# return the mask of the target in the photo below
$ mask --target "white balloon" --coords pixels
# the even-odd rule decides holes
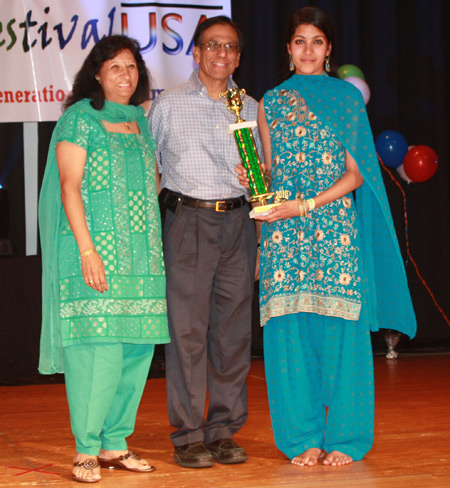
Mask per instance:
[[[358,88],[362,95],[366,106],[371,96],[371,92],[369,86],[365,81],[360,78],[352,76],[349,77],[345,78],[345,82],[346,81],[352,84],[357,88]]]
[[[404,170],[403,164],[402,164],[396,168],[397,170],[397,171],[402,178],[403,179],[409,184],[409,183],[413,183],[413,182],[406,174]]]

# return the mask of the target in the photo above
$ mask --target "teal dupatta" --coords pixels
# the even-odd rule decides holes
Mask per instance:
[[[147,119],[146,120],[144,108],[131,105],[124,105],[106,101],[102,110],[97,110],[92,107],[89,99],[83,99],[67,109],[58,122],[51,139],[44,178],[41,189],[39,203],[39,223],[42,254],[42,323],[40,349],[39,371],[43,374],[64,373],[62,340],[60,326],[60,314],[58,264],[58,256],[61,218],[63,210],[60,194],[61,192],[59,174],[56,157],[57,136],[60,125],[64,123],[66,113],[74,110],[87,113],[96,120],[114,123],[137,121],[142,134],[146,134],[150,137]]]
[[[368,283],[368,292],[367,301],[362,305],[369,307],[371,320],[370,327],[373,332],[382,328],[398,330],[412,338],[416,332],[416,321],[409,291],[403,262],[394,228],[389,205],[376,153],[372,134],[363,99],[358,89],[348,82],[322,75],[294,75],[277,88],[296,92],[303,98],[311,111],[332,129],[343,145],[356,162],[365,182],[356,192],[356,205],[362,228],[363,257]]]

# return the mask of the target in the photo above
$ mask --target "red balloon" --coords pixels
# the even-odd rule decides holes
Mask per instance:
[[[438,166],[438,158],[436,152],[428,146],[422,145],[418,145],[412,147],[406,154],[403,161],[403,167],[406,174],[413,182],[423,182],[431,178],[436,173]]]

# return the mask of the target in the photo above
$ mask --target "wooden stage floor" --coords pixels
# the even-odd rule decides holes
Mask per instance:
[[[285,457],[276,449],[272,437],[265,386],[263,364],[261,360],[254,360],[248,381],[250,413],[248,422],[235,438],[245,448],[250,458],[246,464],[230,466],[217,465],[212,468],[198,470],[181,468],[172,461],[172,448],[168,437],[171,430],[167,420],[164,379],[152,379],[148,381],[138,416],[135,434],[129,440],[129,445],[158,468],[154,473],[140,474],[114,470],[102,470],[103,481],[94,485],[100,488],[176,487],[181,488],[238,488],[264,487],[277,488],[294,487],[311,488],[324,487],[367,488],[378,487],[413,488],[450,487],[450,354],[401,355],[398,360],[388,360],[380,356],[375,358],[376,390],[376,426],[375,445],[365,460],[343,467],[328,467],[321,465],[311,468],[290,465]],[[69,418],[63,385],[52,384],[15,387],[0,387],[0,487],[67,487],[82,486],[72,482],[70,465],[73,453],[73,442],[69,427]]]

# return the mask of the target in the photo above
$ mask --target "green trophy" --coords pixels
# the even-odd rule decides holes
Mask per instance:
[[[229,125],[227,131],[230,134],[234,133],[235,138],[243,165],[245,167],[249,181],[249,188],[251,196],[250,202],[258,202],[249,215],[253,218],[256,214],[264,213],[270,208],[281,203],[280,199],[276,199],[276,203],[268,204],[268,202],[274,195],[269,189],[268,185],[264,176],[262,167],[253,136],[252,128],[257,127],[257,121],[246,122],[241,118],[240,113],[244,105],[243,100],[246,92],[245,89],[237,89],[233,88],[219,94],[220,99],[226,104],[228,109],[236,115],[236,123]]]

